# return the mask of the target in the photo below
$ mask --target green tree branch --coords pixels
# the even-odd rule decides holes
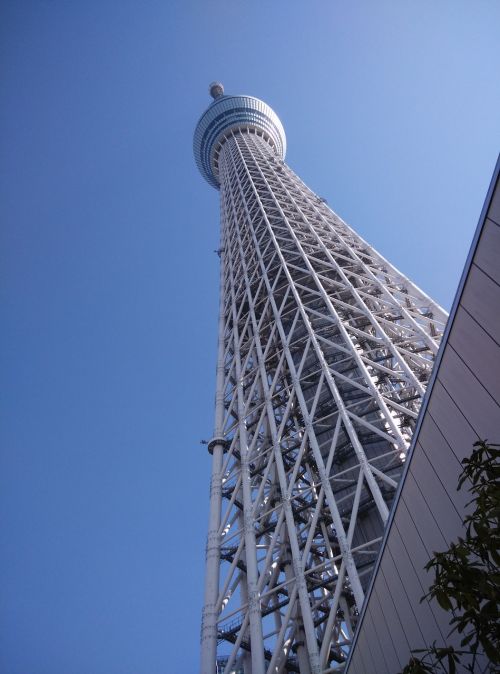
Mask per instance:
[[[435,599],[443,609],[453,614],[450,620],[451,633],[456,631],[462,635],[460,651],[450,646],[436,647],[436,643],[425,649],[412,651],[412,657],[401,674],[443,673],[454,674],[459,664],[462,671],[475,672],[478,653],[483,652],[490,661],[490,674],[500,674],[500,445],[480,441],[475,443],[471,457],[462,461],[463,469],[459,479],[458,491],[466,485],[473,498],[468,504],[474,508],[464,521],[465,534],[450,545],[449,549],[443,552],[436,552],[425,568],[434,571],[434,581],[428,593],[420,600]]]

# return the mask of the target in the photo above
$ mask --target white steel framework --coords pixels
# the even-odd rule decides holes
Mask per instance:
[[[222,96],[222,88],[212,92],[215,100],[200,121],[195,137],[195,155],[206,178],[221,189],[221,282],[215,432],[209,444],[212,460],[205,594],[201,642],[201,673],[214,674],[222,653],[226,655],[224,672],[242,671],[246,674],[308,673],[333,672],[345,662],[407,450],[447,317],[444,311],[365,242],[284,164],[284,133],[273,111],[255,98]],[[252,109],[261,104],[274,130],[245,113],[226,122],[228,110]],[[219,125],[209,145],[202,145],[215,121]]]

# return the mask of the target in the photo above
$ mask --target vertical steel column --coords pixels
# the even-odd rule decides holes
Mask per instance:
[[[217,605],[219,597],[220,535],[219,529],[221,516],[222,488],[222,471],[223,457],[226,444],[223,434],[224,412],[224,354],[225,350],[224,335],[225,323],[224,298],[225,294],[224,267],[224,261],[221,257],[218,338],[218,351],[216,375],[215,418],[214,438],[210,442],[208,446],[212,456],[212,468],[210,486],[209,518],[206,551],[205,588],[201,633],[201,674],[214,674],[217,654],[217,622],[218,614]]]

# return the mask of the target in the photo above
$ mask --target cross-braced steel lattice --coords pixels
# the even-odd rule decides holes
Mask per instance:
[[[215,100],[201,119],[195,135],[195,155],[204,176],[221,190],[222,231],[220,249],[221,281],[215,434],[209,445],[212,461],[201,672],[213,674],[223,661],[224,672],[317,674],[339,668],[346,658],[424,393],[447,318],[446,313],[367,244],[283,163],[285,138],[279,119],[267,105],[251,97],[224,96],[220,85],[211,86]]]

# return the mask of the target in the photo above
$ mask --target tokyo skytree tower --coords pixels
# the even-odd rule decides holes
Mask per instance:
[[[221,215],[220,270],[220,304],[214,438],[207,444],[212,460],[204,606],[201,637],[201,674],[240,672],[255,674],[290,672],[313,674],[333,671],[345,662],[370,578],[447,317],[445,312],[351,229],[284,163],[286,139],[280,120],[269,106],[254,97],[224,95],[223,86],[216,82],[209,87],[214,100],[200,118],[194,136],[194,156],[204,178],[220,192]]]

